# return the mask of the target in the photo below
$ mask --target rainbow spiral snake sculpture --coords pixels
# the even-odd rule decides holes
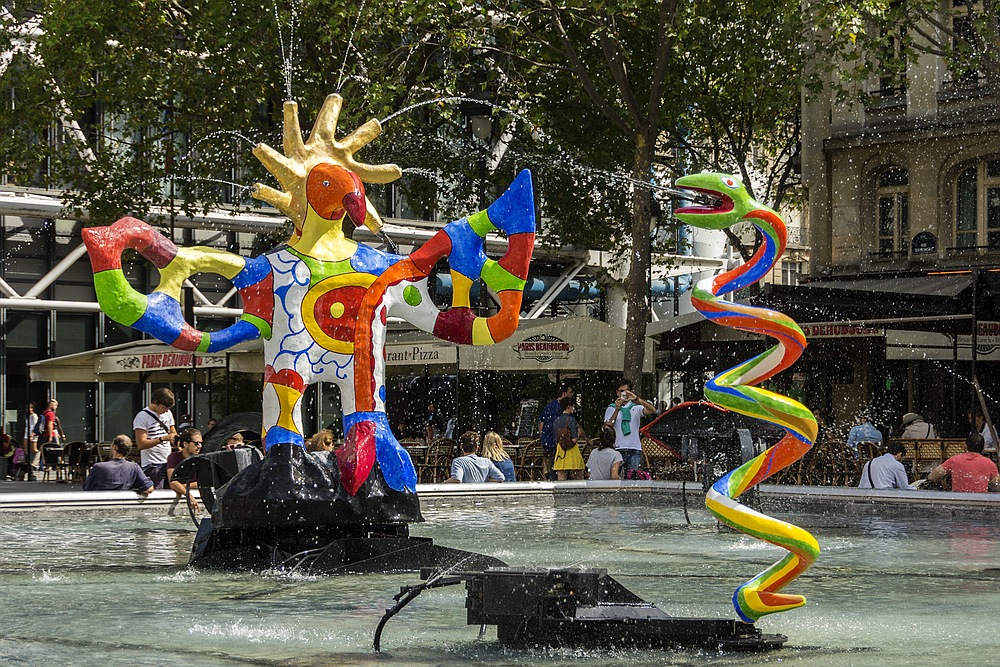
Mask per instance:
[[[775,212],[753,200],[739,180],[731,176],[707,173],[682,177],[675,182],[679,188],[696,191],[714,198],[718,203],[708,206],[686,206],[674,212],[683,223],[701,228],[721,230],[739,222],[751,222],[760,232],[764,241],[750,261],[736,269],[698,283],[692,294],[692,303],[701,314],[716,323],[742,331],[767,335],[777,340],[777,345],[757,356],[717,375],[706,385],[705,396],[718,406],[781,426],[787,433],[778,443],[719,479],[707,493],[706,506],[720,521],[740,531],[788,550],[788,555],[738,588],[733,596],[734,607],[742,620],[752,623],[764,615],[802,606],[806,601],[803,596],[778,593],[812,564],[819,555],[819,544],[809,532],[790,524],[764,515],[735,501],[741,494],[801,458],[815,441],[818,426],[812,413],[798,401],[755,386],[795,363],[807,345],[802,330],[792,319],[776,311],[723,301],[720,297],[757,282],[767,274],[784,251],[786,243],[786,226]]]
[[[317,481],[306,484],[298,472],[284,473],[289,486],[335,489],[325,497],[343,506],[347,521],[420,520],[414,494],[418,476],[409,455],[392,434],[385,414],[385,341],[388,318],[399,317],[437,337],[460,344],[489,345],[509,337],[516,329],[535,236],[535,217],[531,174],[523,170],[504,194],[486,209],[449,224],[407,257],[358,244],[342,231],[345,222],[382,234],[382,222],[365,193],[363,182],[390,183],[402,175],[394,164],[370,165],[355,161],[354,154],[378,136],[382,128],[374,118],[339,140],[335,135],[343,101],[339,95],[327,96],[307,141],[303,142],[295,101],[284,104],[283,154],[261,143],[253,152],[284,189],[279,190],[257,183],[252,195],[280,209],[292,222],[295,230],[286,244],[252,259],[207,247],[179,247],[144,222],[126,217],[109,226],[84,229],[101,309],[116,321],[138,329],[182,350],[206,352],[225,350],[240,342],[263,338],[265,361],[263,411],[265,466],[274,458],[311,469]],[[330,469],[312,470],[316,464],[301,454],[304,440],[300,401],[308,385],[321,381],[336,383],[340,389],[345,439]],[[180,301],[181,286],[195,273],[216,273],[231,281],[243,299],[243,315],[235,324],[214,332],[200,332],[184,321]],[[160,270],[160,282],[149,296],[133,290],[122,270],[121,255],[127,247],[135,250]],[[429,297],[428,276],[441,258],[448,258],[454,287],[451,308],[441,311]],[[469,303],[470,287],[480,278],[499,296],[500,312],[490,317],[477,317]],[[485,257],[485,235],[498,230],[506,236],[509,248],[498,261]],[[385,514],[383,499],[394,492],[412,497],[406,512]],[[259,503],[256,508],[281,521],[290,513]]]

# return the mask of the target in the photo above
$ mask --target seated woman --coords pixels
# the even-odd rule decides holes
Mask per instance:
[[[334,449],[334,439],[331,431],[325,429],[319,431],[308,440],[306,446],[306,451],[318,458],[326,460]]]
[[[504,448],[502,439],[500,435],[494,431],[490,431],[484,436],[482,448],[482,456],[492,461],[503,474],[505,482],[513,482],[516,478],[514,465]]]
[[[614,428],[609,426],[604,426],[601,433],[598,448],[592,451],[588,457],[587,464],[591,480],[621,480],[622,455],[614,447],[616,435]]]

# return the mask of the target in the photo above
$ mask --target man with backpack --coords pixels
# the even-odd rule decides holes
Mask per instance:
[[[170,410],[175,405],[175,397],[170,389],[160,388],[153,392],[148,406],[137,413],[133,421],[135,443],[140,453],[140,465],[145,475],[152,481],[155,488],[166,488],[167,470],[167,459],[171,452],[173,443],[178,436],[173,416]]]
[[[56,412],[59,406],[57,399],[50,399],[46,409],[36,426],[36,431],[42,444],[48,443],[63,444],[65,440],[65,435]]]

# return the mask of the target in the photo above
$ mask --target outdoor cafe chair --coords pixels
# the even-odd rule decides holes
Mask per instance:
[[[547,471],[546,458],[546,454],[540,440],[533,440],[522,452],[519,464],[515,466],[516,481],[535,481],[544,480],[544,476]]]
[[[958,438],[960,439],[946,439],[942,440],[942,456],[945,460],[959,454],[965,453],[967,450],[965,439]]]
[[[943,462],[942,454],[943,450],[941,441],[936,439],[931,440],[921,440],[916,442],[914,469],[917,477],[923,477],[935,467]]]
[[[101,442],[96,445],[95,450],[95,454],[98,461],[103,462],[108,461],[112,459],[112,442]]]
[[[66,468],[67,476],[69,481],[78,480],[83,481],[89,473],[91,449],[87,443],[80,441],[75,441],[67,443],[64,447],[62,458]]]
[[[680,459],[676,453],[668,449],[652,439],[646,437],[641,439],[642,451],[644,462],[644,468],[652,474],[653,479],[665,479],[667,475],[668,470],[673,471],[676,464]]]
[[[882,455],[881,443],[864,441],[857,443],[859,458],[859,462],[863,464],[872,459]]]
[[[49,481],[53,472],[55,476],[55,481],[60,482],[64,481],[66,469],[66,465],[63,460],[63,447],[53,442],[50,442],[42,444],[43,481]]]
[[[399,444],[406,450],[415,466],[419,469],[420,464],[425,461],[428,447],[423,444],[423,441],[413,438],[399,440]]]
[[[442,482],[450,476],[451,462],[455,455],[455,441],[445,438],[441,438],[433,441],[429,444],[423,461],[417,465],[418,475],[418,480],[424,483],[435,483]]]

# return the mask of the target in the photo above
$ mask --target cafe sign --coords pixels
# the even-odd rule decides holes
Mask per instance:
[[[139,372],[161,370],[188,370],[195,366],[199,368],[224,368],[226,364],[226,354],[218,354],[195,355],[189,352],[168,352],[164,353],[113,355],[107,355],[100,357],[96,364],[96,372],[101,373],[110,373],[134,371]]]
[[[843,338],[866,337],[881,337],[885,335],[884,329],[878,329],[849,324],[825,323],[805,323],[800,326],[807,339],[818,338]]]
[[[429,343],[427,344],[408,344],[386,345],[385,350],[385,360],[388,365],[456,364],[457,362],[457,348],[453,345],[444,345]]]
[[[997,351],[1000,346],[1000,322],[990,321],[977,321],[977,336],[976,341],[977,355],[991,355]],[[972,342],[972,335],[958,335],[958,346],[971,348]]]
[[[520,360],[533,360],[544,363],[557,359],[568,359],[573,349],[572,345],[558,337],[547,334],[538,334],[524,339],[513,348]]]

